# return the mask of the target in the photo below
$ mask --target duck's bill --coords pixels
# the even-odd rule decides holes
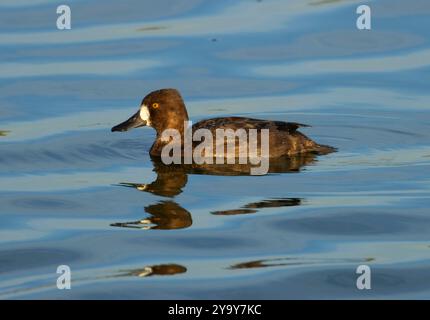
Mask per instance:
[[[140,116],[140,112],[138,112],[135,114],[127,120],[115,126],[110,130],[113,132],[118,131],[120,132],[127,131],[131,129],[147,125],[147,121],[142,119]]]

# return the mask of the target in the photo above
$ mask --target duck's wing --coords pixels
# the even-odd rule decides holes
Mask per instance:
[[[297,129],[301,127],[310,127],[310,125],[300,123],[292,122],[274,121],[269,121],[275,126],[276,130],[281,131],[286,131],[290,133],[296,132]]]
[[[329,146],[319,145],[298,130],[301,127],[309,127],[309,125],[293,122],[274,121],[242,117],[223,117],[221,118],[215,118],[201,121],[193,125],[193,132],[199,129],[207,129],[211,131],[212,136],[216,137],[216,129],[230,129],[235,131],[239,129],[244,129],[247,131],[250,129],[257,129],[257,136],[259,141],[263,129],[269,129],[269,134],[270,158],[285,156],[290,156],[296,154],[310,152],[321,154],[326,154],[337,150]],[[240,145],[236,150],[235,157],[239,156]],[[235,139],[231,141],[235,144]],[[241,143],[246,143],[246,141]]]
[[[242,117],[222,117],[220,118],[215,118],[211,119],[203,120],[193,125],[193,131],[200,129],[208,129],[214,133],[216,129],[230,129],[234,130],[243,129],[247,130],[250,129],[255,129],[259,130],[264,129],[268,129],[271,131],[278,131],[292,133],[296,131],[300,127],[309,127],[309,125],[299,123],[291,122],[275,121],[258,119]]]

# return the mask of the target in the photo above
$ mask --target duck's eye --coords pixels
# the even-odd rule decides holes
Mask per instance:
[[[157,103],[153,103],[152,106],[155,110],[156,109],[159,107],[159,104]]]

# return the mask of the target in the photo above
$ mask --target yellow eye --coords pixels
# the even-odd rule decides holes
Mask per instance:
[[[153,103],[152,106],[155,110],[156,109],[159,107],[159,104],[157,103]]]

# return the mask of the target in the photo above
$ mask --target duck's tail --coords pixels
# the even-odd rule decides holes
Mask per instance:
[[[299,131],[295,131],[294,133],[289,135],[288,139],[290,139],[289,150],[288,154],[309,153],[313,153],[319,155],[325,155],[337,151],[337,149],[333,147],[326,145],[322,145],[317,143]]]
[[[338,149],[331,146],[319,144],[314,141],[305,135],[297,131],[296,131],[294,136],[299,137],[300,144],[301,148],[300,152],[307,152],[314,153],[320,155],[324,155],[338,151],[336,150]]]
[[[314,152],[318,154],[319,155],[324,155],[335,152],[339,149],[326,145],[322,145],[316,144],[314,150]]]

